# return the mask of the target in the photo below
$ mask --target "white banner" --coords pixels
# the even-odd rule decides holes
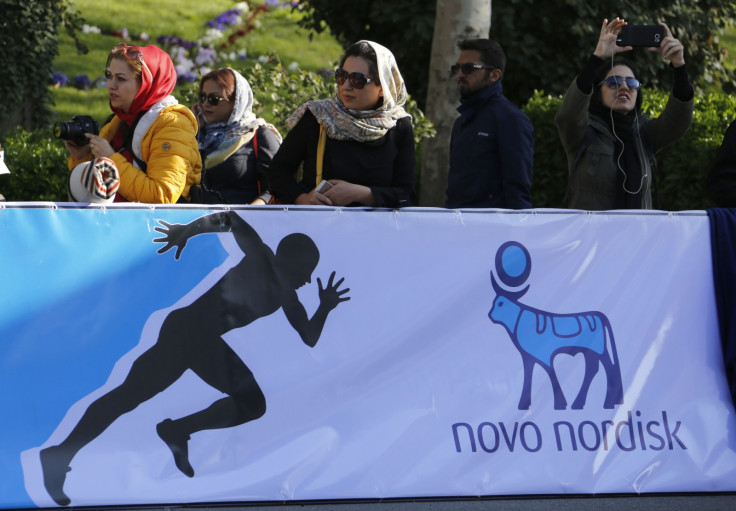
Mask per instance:
[[[427,210],[376,211],[263,208],[234,211],[131,207],[99,209],[0,209],[3,283],[0,365],[3,410],[18,420],[5,421],[0,462],[16,474],[0,486],[3,507],[132,505],[136,504],[531,494],[736,491],[736,424],[724,376],[715,312],[707,217],[701,212],[678,214],[588,214],[566,211],[502,212]]]

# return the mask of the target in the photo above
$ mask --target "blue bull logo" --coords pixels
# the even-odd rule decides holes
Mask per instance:
[[[590,384],[602,365],[607,379],[607,390],[603,406],[608,410],[623,403],[623,391],[620,368],[611,324],[603,313],[595,311],[565,314],[555,314],[524,305],[518,301],[529,289],[528,285],[519,291],[509,291],[502,288],[491,270],[491,280],[496,296],[489,314],[490,321],[504,326],[522,358],[524,375],[522,392],[518,407],[521,411],[529,409],[531,402],[531,388],[534,365],[538,364],[548,375],[552,386],[554,398],[554,408],[558,410],[566,409],[567,402],[560,386],[553,364],[554,358],[561,353],[572,355],[583,353],[585,364],[584,380],[572,405],[572,409],[584,408]],[[495,265],[496,271],[502,283],[510,287],[519,287],[525,283],[531,271],[531,259],[526,248],[518,242],[511,241],[503,244],[497,251]]]

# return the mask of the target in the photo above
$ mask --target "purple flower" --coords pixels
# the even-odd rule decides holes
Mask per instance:
[[[264,4],[268,7],[277,7],[279,4],[279,0],[266,0]]]
[[[163,45],[174,46],[180,46],[188,50],[193,48],[196,46],[196,42],[189,41],[175,35],[162,35],[157,38],[157,42]]]
[[[58,87],[66,85],[68,83],[69,79],[65,74],[56,72],[58,73],[53,73],[52,78],[52,83],[56,86]]]
[[[202,47],[199,51],[195,59],[195,63],[199,66],[206,65],[212,65],[216,61],[218,57],[217,52],[213,49],[206,47]]]
[[[88,76],[84,74],[80,74],[75,76],[74,81],[74,86],[79,89],[87,89],[92,86],[92,83]]]
[[[241,11],[237,9],[231,9],[224,12],[212,19],[207,22],[206,25],[211,28],[215,28],[222,31],[224,29],[228,26],[233,25],[239,23],[239,18]]]
[[[177,76],[177,84],[180,85],[186,83],[192,83],[198,79],[198,78],[197,74],[193,73],[189,72],[191,73],[183,73]]]

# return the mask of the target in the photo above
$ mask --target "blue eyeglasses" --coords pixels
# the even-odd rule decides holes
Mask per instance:
[[[608,77],[599,84],[599,86],[605,83],[609,88],[614,89],[618,88],[625,82],[627,87],[632,90],[638,91],[640,89],[641,85],[639,81],[632,77],[625,77],[614,75]]]

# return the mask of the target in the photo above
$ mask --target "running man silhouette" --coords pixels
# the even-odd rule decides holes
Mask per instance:
[[[232,427],[260,418],[266,412],[266,400],[252,372],[221,337],[229,331],[247,325],[280,309],[306,345],[314,347],[318,341],[329,313],[348,298],[349,288],[339,290],[344,278],[333,284],[335,272],[331,273],[326,287],[318,277],[320,303],[311,320],[298,298],[296,290],[310,281],[319,260],[319,250],[306,234],[294,233],[283,238],[274,254],[250,225],[235,212],[221,212],[201,217],[185,225],[158,221],[163,227],[154,228],[164,236],[152,241],[166,244],[157,251],[160,255],[175,247],[177,261],[190,237],[205,233],[231,232],[245,257],[208,290],[188,306],[172,311],[163,322],[156,343],[135,360],[122,384],[93,402],[64,441],[39,452],[46,490],[58,505],[67,506],[71,501],[62,489],[72,460],[81,449],[96,438],[121,416],[171,386],[189,368],[209,385],[227,395],[205,409],[175,420],[165,419],[156,426],[157,434],[169,447],[179,470],[189,477],[195,476],[188,458],[188,442],[192,434],[199,431]]]

